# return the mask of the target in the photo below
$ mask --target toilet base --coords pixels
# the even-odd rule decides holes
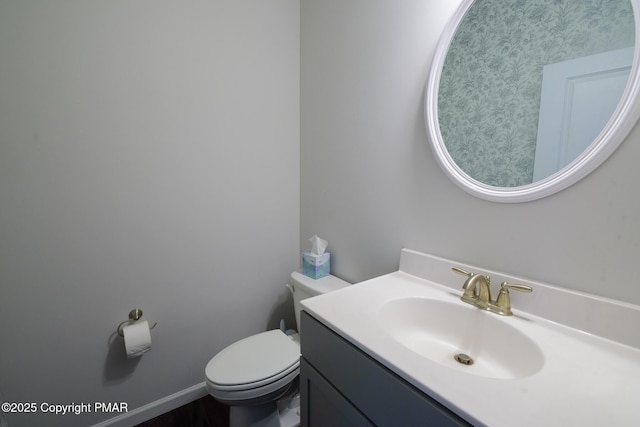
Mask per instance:
[[[251,406],[230,406],[230,427],[281,427],[279,415],[276,402],[270,402],[259,405]]]
[[[266,404],[254,406],[234,406],[230,407],[230,427],[298,427],[300,423],[299,407],[295,408],[284,407],[279,409],[277,402],[271,402]]]
[[[299,427],[300,423],[299,398],[298,379],[288,386],[284,394],[276,401],[274,400],[256,405],[246,406],[230,406],[230,427]]]

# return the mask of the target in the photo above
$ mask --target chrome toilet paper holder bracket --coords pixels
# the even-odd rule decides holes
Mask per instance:
[[[117,334],[122,337],[124,337],[123,328],[125,326],[135,323],[141,319],[143,313],[141,309],[132,309],[128,316],[130,318],[120,323],[117,328]],[[152,329],[156,327],[157,321],[149,328]]]

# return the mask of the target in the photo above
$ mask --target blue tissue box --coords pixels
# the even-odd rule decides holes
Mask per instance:
[[[330,275],[330,253],[325,252],[323,255],[315,255],[305,251],[302,255],[302,270],[303,274],[314,279],[318,279]]]

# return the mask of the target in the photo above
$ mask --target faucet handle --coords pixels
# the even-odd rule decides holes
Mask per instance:
[[[456,272],[456,273],[470,277],[474,274],[472,273],[470,273],[460,268],[456,267],[452,267],[452,271]]]
[[[506,281],[501,283],[501,289],[503,289],[507,291],[511,289],[526,293],[530,293],[533,291],[532,287],[526,285],[516,284],[510,284]]]
[[[468,277],[462,287],[464,290],[463,301],[469,302],[478,300],[483,304],[491,302],[490,287],[489,289],[490,277],[475,273],[468,272],[458,267],[452,267],[452,270],[457,273]],[[480,279],[484,280],[479,287],[475,283]]]
[[[511,304],[510,300],[509,289],[516,290],[522,292],[530,293],[534,290],[530,286],[518,284],[510,284],[504,280],[501,285],[501,289],[495,303],[496,308],[495,312],[499,314],[507,316],[512,315]]]
[[[467,276],[469,278],[465,282],[462,287],[465,291],[464,293],[465,297],[472,299],[477,299],[478,295],[477,290],[474,285],[471,289],[468,284],[475,275],[474,273],[471,273],[457,267],[452,267],[452,271],[453,271],[459,274]]]

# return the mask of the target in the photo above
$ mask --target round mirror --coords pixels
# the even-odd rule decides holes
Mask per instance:
[[[517,202],[533,200],[550,195],[575,183],[599,166],[626,137],[640,116],[640,81],[638,73],[638,36],[635,29],[640,28],[638,14],[640,0],[611,0],[600,2],[542,0],[534,2],[518,0],[463,0],[439,41],[426,88],[425,109],[427,128],[431,146],[438,162],[447,175],[464,190],[481,198],[501,202]]]

